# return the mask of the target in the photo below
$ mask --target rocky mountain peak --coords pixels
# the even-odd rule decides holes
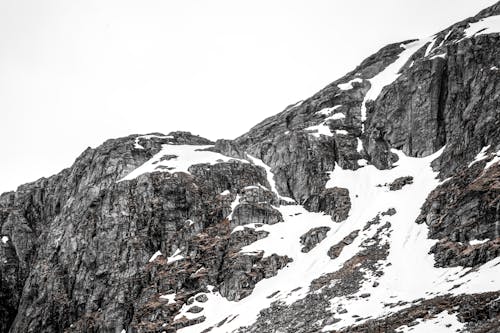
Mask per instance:
[[[187,132],[153,133],[108,140],[98,147],[86,149],[69,169],[0,195],[0,332],[241,332],[475,332],[498,332],[500,319],[499,249],[500,245],[500,2],[430,37],[390,44],[364,60],[359,66],[310,97],[261,122],[237,139],[211,141]]]

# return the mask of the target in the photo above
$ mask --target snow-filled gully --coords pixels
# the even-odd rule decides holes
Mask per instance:
[[[182,333],[197,333],[213,326],[211,332],[231,332],[239,327],[251,325],[257,318],[260,311],[270,306],[272,302],[279,301],[290,304],[306,296],[311,282],[322,275],[337,271],[348,260],[359,252],[363,241],[373,236],[378,226],[362,231],[352,244],[345,247],[337,259],[329,259],[327,250],[354,230],[363,230],[366,224],[379,213],[391,208],[397,209],[394,216],[384,216],[381,223],[390,222],[390,234],[383,237],[390,247],[388,256],[384,263],[384,274],[377,279],[378,287],[373,286],[374,277],[367,277],[359,292],[369,293],[371,297],[336,297],[330,300],[332,312],[340,304],[348,312],[335,315],[340,321],[323,329],[326,330],[337,329],[354,324],[353,314],[363,318],[375,318],[397,311],[405,306],[388,308],[383,304],[429,298],[440,295],[482,292],[498,289],[493,277],[500,275],[499,257],[489,262],[473,272],[464,276],[466,269],[461,267],[451,268],[435,268],[433,256],[427,253],[435,241],[427,238],[427,226],[416,224],[415,220],[426,197],[440,183],[430,166],[431,162],[441,154],[443,149],[432,155],[424,158],[411,158],[398,151],[392,151],[400,157],[397,166],[389,170],[379,170],[369,164],[355,171],[341,169],[338,165],[331,174],[327,187],[348,187],[352,205],[349,217],[341,223],[334,223],[327,214],[307,212],[301,205],[289,205],[277,207],[286,221],[272,225],[262,225],[262,229],[269,232],[269,236],[243,248],[241,252],[250,255],[256,251],[264,251],[265,257],[274,253],[291,257],[293,261],[271,278],[260,281],[251,295],[237,302],[229,301],[216,292],[208,293],[208,302],[202,303],[203,311],[196,314],[189,313],[183,308],[176,318],[195,318],[203,315],[207,319],[202,323],[180,329]],[[308,253],[302,253],[299,238],[313,227],[327,226],[331,228],[326,238]],[[398,191],[391,191],[385,186],[380,186],[402,176],[414,176],[414,182]],[[216,324],[227,318],[226,322],[217,328]],[[267,167],[268,176],[272,180],[272,175]],[[461,286],[452,290],[457,285]]]

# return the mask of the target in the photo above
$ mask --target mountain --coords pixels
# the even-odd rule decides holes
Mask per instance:
[[[157,133],[108,140],[99,147],[85,150],[69,169],[0,195],[0,332],[185,332],[274,332],[500,332],[500,2],[428,38],[388,45],[362,62],[358,67],[310,97],[267,119],[237,139],[212,142],[187,132]]]

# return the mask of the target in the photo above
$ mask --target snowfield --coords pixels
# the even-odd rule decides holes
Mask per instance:
[[[495,16],[490,16],[483,19],[477,22],[469,24],[469,27],[465,31],[465,38],[469,38],[480,35],[496,33],[500,33],[500,14]]]
[[[227,162],[235,159],[215,152],[204,150],[213,146],[209,145],[185,145],[163,144],[160,152],[159,152],[149,160],[139,167],[131,172],[119,181],[129,180],[134,179],[145,173],[158,172],[180,172],[189,173],[188,169],[191,165],[207,163],[210,164],[215,164],[221,162]],[[246,160],[240,160],[241,162],[248,163]],[[135,145],[138,145],[137,140]]]

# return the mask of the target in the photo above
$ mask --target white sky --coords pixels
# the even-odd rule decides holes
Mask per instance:
[[[106,139],[136,133],[161,132],[166,133],[173,130],[187,130],[211,139],[237,137],[268,116],[279,112],[289,105],[309,96],[356,66],[362,60],[388,43],[430,35],[493,4],[497,0],[285,0],[254,0],[248,1],[226,0],[161,0],[80,0],[0,0],[0,192],[14,189],[20,184],[53,174],[68,166],[88,146],[96,147]]]

